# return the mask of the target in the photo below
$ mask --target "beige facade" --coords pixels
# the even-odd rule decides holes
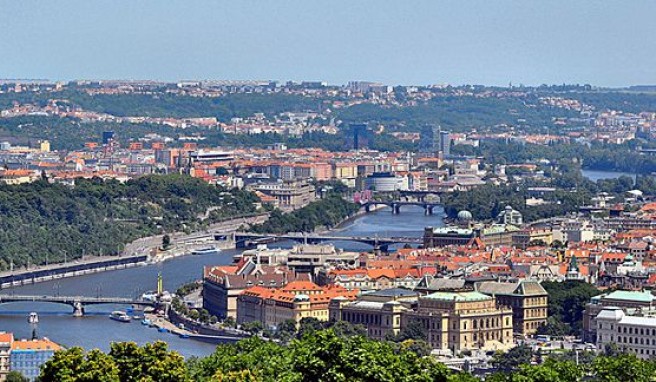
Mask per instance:
[[[469,349],[504,350],[513,346],[513,335],[512,310],[508,307],[498,306],[495,298],[478,292],[436,292],[425,296],[420,297],[418,309],[404,314],[404,322],[401,326],[408,325],[413,321],[419,321],[427,332],[428,341],[434,349],[449,350],[456,352]]]
[[[417,322],[424,328],[429,344],[435,349],[457,352],[468,349],[505,350],[513,346],[513,311],[508,307],[499,306],[495,298],[478,292],[438,292],[418,297],[416,292],[408,291],[404,293],[397,289],[393,298],[388,295],[386,300],[383,296],[386,290],[370,293],[382,298],[369,298],[367,293],[354,302],[348,302],[338,299],[332,301],[330,307],[330,320],[341,320],[367,327],[368,335],[373,338],[383,339],[390,335],[397,335],[406,327]]]
[[[490,282],[483,282],[476,284],[476,290],[487,295],[496,297],[497,302],[501,305],[510,307],[513,312],[513,329],[516,334],[526,336],[535,334],[540,326],[546,323],[548,315],[547,311],[548,307],[548,294],[544,288],[537,282],[533,281],[522,281],[514,283]]]
[[[257,191],[274,198],[277,200],[277,205],[282,209],[291,210],[301,208],[312,202],[316,199],[315,190],[314,186],[305,181],[280,181],[282,182],[268,183],[259,183],[248,186],[249,189],[253,191]]]
[[[249,322],[258,321],[269,327],[275,327],[288,320],[292,320],[298,324],[304,318],[315,318],[320,321],[327,321],[329,317],[329,305],[331,300],[335,298],[343,298],[347,300],[354,300],[359,291],[350,291],[340,287],[321,287],[309,281],[298,281],[287,284],[284,288],[269,288],[258,286],[247,289],[237,298],[237,322],[241,324]]]

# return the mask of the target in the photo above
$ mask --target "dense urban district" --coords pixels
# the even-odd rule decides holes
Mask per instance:
[[[222,339],[213,355],[186,359],[162,344],[113,343],[109,352],[72,347],[65,349],[47,338],[22,340],[0,332],[0,381],[545,381],[653,381],[656,377],[656,102],[656,86],[606,89],[583,85],[486,87],[482,86],[392,86],[362,81],[336,86],[320,82],[224,81],[147,82],[143,81],[77,81],[66,83],[0,80],[0,289],[83,273],[97,268],[157,262],[188,254],[215,254],[235,248],[233,261],[198,268],[200,279],[169,293],[159,289],[130,302],[148,306],[143,323],[193,339]],[[410,208],[442,218],[416,235],[339,236],[336,229],[352,219],[381,210],[401,216]],[[84,316],[84,305],[104,302],[43,295],[42,300],[72,304],[76,316]],[[372,250],[354,251],[338,247],[343,240],[368,244]],[[0,291],[0,302],[27,300]],[[120,311],[111,318],[130,321]],[[276,241],[292,241],[293,245],[278,247]]]

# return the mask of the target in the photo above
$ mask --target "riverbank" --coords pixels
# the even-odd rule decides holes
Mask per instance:
[[[190,254],[192,250],[207,246],[211,244],[223,249],[233,248],[228,241],[215,241],[215,236],[219,231],[222,235],[234,232],[243,226],[262,223],[268,219],[268,213],[244,216],[226,220],[211,225],[204,231],[191,233],[177,232],[169,235],[173,244],[172,248],[164,252],[159,252],[164,234],[140,238],[126,245],[122,254],[118,256],[88,256],[65,263],[56,263],[45,266],[33,266],[18,270],[0,272],[0,289],[49,281],[59,279],[81,276],[96,273],[128,268],[166,261]]]

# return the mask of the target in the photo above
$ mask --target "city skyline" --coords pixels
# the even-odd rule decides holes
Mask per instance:
[[[2,2],[5,10],[0,18],[0,50],[4,52],[0,67],[0,78],[46,78],[52,80],[92,79],[147,79],[169,81],[189,79],[236,79],[319,80],[338,85],[353,80],[376,81],[392,85],[464,84],[525,85],[576,83],[613,87],[655,84],[656,80],[651,69],[656,63],[656,43],[643,37],[655,34],[656,26],[648,21],[656,6],[648,1],[632,2],[630,7],[619,1],[597,3],[592,1],[535,3],[466,1],[457,4],[448,2],[418,2],[409,7],[397,2],[336,2],[329,4],[290,1],[266,4],[251,2],[236,3],[196,1],[191,8],[187,2],[169,2],[165,6],[148,1],[133,3],[70,1],[62,3]]]

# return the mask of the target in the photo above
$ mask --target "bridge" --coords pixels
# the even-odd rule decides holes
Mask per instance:
[[[316,244],[328,241],[347,241],[364,243],[372,246],[375,251],[387,251],[390,245],[397,244],[423,244],[423,238],[419,237],[380,237],[342,236],[311,234],[286,234],[282,235],[268,234],[244,233],[238,232],[234,234],[235,244],[237,248],[245,248],[260,244],[265,244],[285,240],[289,240],[303,243]]]
[[[413,201],[400,201],[396,200],[392,201],[376,201],[372,200],[372,201],[361,202],[361,206],[365,208],[366,212],[370,212],[372,207],[378,205],[385,205],[391,207],[393,214],[399,214],[402,206],[410,206],[410,205],[423,207],[426,215],[432,215],[435,207],[443,207],[439,202]]]
[[[64,304],[73,307],[73,316],[80,317],[84,315],[84,308],[86,305],[109,304],[117,304],[139,306],[150,306],[155,307],[158,303],[153,301],[141,299],[113,297],[95,297],[73,296],[42,296],[20,295],[0,295],[0,304],[15,302],[40,302]]]

